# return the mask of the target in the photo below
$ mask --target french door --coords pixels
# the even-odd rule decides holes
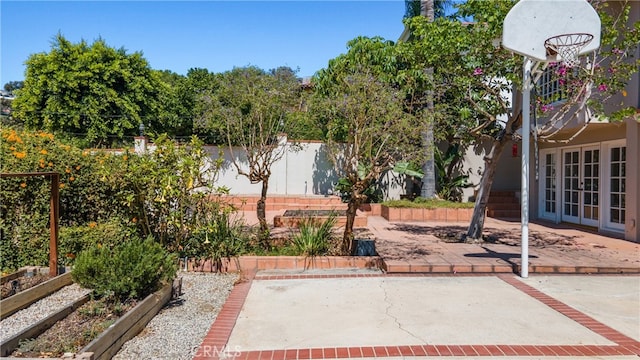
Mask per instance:
[[[597,146],[589,146],[587,147],[573,148],[563,150],[562,155],[562,203],[561,207],[562,215],[562,221],[564,221],[591,226],[599,226],[600,210],[599,192],[600,190],[600,148]]]

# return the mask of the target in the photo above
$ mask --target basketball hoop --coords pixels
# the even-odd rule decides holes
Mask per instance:
[[[592,34],[582,33],[573,33],[571,34],[563,34],[551,37],[545,40],[544,44],[547,52],[547,56],[553,56],[560,55],[563,63],[570,68],[574,67],[580,64],[579,56],[582,49],[593,40],[594,36]]]

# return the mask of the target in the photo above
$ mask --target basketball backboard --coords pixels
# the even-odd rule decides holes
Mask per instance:
[[[600,42],[600,31],[601,25],[599,16],[592,6],[585,0],[519,0],[513,7],[504,19],[502,45],[507,49],[537,61],[559,61],[563,59],[558,55],[548,55],[545,46],[545,40],[558,35],[580,33],[593,35],[593,39],[579,51],[579,55],[590,53],[599,48]]]

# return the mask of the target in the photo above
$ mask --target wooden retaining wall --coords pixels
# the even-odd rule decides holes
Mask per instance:
[[[56,323],[56,322],[61,320],[81,306],[90,299],[90,295],[86,295],[72,302],[71,302],[57,312],[34,324],[20,332],[14,335],[0,344],[0,356],[7,356],[17,348],[21,340],[35,338],[44,332]]]
[[[36,301],[53,293],[65,286],[69,285],[73,282],[71,277],[71,273],[65,273],[14,295],[0,301],[0,319],[4,319],[12,314],[29,306]]]
[[[148,296],[142,301],[120,318],[99,336],[81,350],[77,358],[89,360],[110,359],[118,352],[124,343],[137,335],[171,298],[173,284],[169,283],[154,293]]]

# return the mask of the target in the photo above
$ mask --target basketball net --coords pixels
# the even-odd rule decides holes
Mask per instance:
[[[560,55],[563,63],[570,68],[580,65],[579,55],[582,48],[591,42],[594,37],[593,35],[585,33],[575,33],[571,34],[563,34],[551,37],[544,41],[548,56],[553,56]]]

